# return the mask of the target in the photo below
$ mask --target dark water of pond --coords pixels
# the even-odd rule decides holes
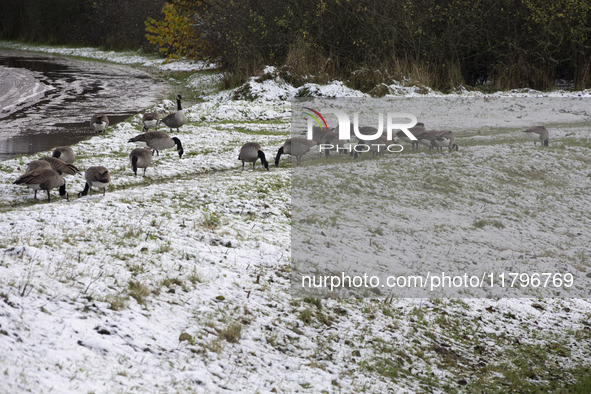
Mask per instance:
[[[49,150],[57,146],[70,145],[90,137],[96,134],[90,125],[90,117],[96,113],[104,113],[108,115],[111,126],[154,105],[167,96],[170,85],[146,72],[132,67],[115,65],[22,51],[0,50],[0,160],[5,160],[15,156]]]

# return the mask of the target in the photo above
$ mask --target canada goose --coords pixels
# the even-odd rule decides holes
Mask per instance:
[[[30,162],[29,162],[26,169],[26,172],[31,172],[37,169],[43,168],[47,168],[52,169],[51,165],[48,161],[42,160],[34,160]]]
[[[359,126],[358,129],[359,133],[363,136],[373,136],[377,133],[378,129],[376,127],[370,126]],[[355,138],[357,138],[358,142],[363,143],[360,141],[364,141],[364,143],[374,141],[376,140],[367,140],[362,137],[361,138],[356,135]],[[381,135],[378,139],[384,137],[382,138],[387,140],[387,134],[385,130],[382,130],[382,134]]]
[[[255,142],[248,142],[243,145],[241,149],[239,155],[237,159],[242,161],[242,170],[244,170],[244,166],[245,162],[253,162],[253,170],[255,169],[255,165],[256,161],[260,158],[262,165],[269,171],[269,165],[267,161],[264,153],[262,149],[261,145]]]
[[[345,153],[345,149],[344,145],[349,141],[339,139],[339,135],[338,131],[330,131],[325,133],[321,142],[324,145],[331,145],[332,148],[323,147],[324,153],[325,153],[325,157],[329,158],[329,151],[336,151],[340,153]]]
[[[543,143],[543,146],[548,146],[549,137],[549,133],[545,126],[536,126],[529,129],[523,131],[529,137],[534,141],[534,145],[536,145],[537,141],[539,140],[542,146]]]
[[[282,154],[288,154],[296,157],[296,164],[300,166],[301,157],[309,151],[313,146],[318,144],[314,141],[306,138],[300,137],[293,137],[286,140],[284,144],[279,149],[275,159],[275,164],[278,168],[280,158]]]
[[[67,164],[72,164],[74,161],[76,156],[72,149],[69,147],[58,147],[53,151],[52,155],[53,157],[61,159],[63,161]]]
[[[360,134],[365,135],[374,135],[379,130],[375,127],[371,126],[358,126],[358,130]],[[354,130],[353,127],[355,126],[351,125],[353,131]],[[384,131],[382,131],[382,135],[384,135]]]
[[[179,93],[177,96],[177,111],[174,113],[168,115],[160,121],[170,128],[171,133],[174,127],[179,131],[179,127],[183,125],[186,121],[186,117],[183,111],[181,105],[181,101],[182,97]]]
[[[436,133],[436,139],[432,143],[432,145],[436,146],[439,152],[442,152],[443,147],[447,147],[450,153],[453,150],[458,151],[458,146],[454,143],[455,137],[452,131],[442,131]]]
[[[78,197],[87,196],[89,189],[92,196],[92,187],[97,187],[103,189],[103,196],[105,195],[105,191],[108,184],[110,183],[111,179],[108,169],[102,166],[90,166],[85,172],[85,176],[86,182],[85,187],[83,191],[78,193]]]
[[[316,142],[318,144],[322,143],[322,141],[327,132],[327,130],[318,126],[313,126],[312,131],[312,140]],[[306,130],[301,133],[301,135],[307,136],[308,131]]]
[[[433,147],[432,141],[436,139],[436,135],[437,131],[435,130],[428,130],[430,131],[426,131],[417,137],[419,143],[425,146],[429,147],[430,151]]]
[[[398,131],[396,135],[401,140],[407,143],[410,143],[413,151],[417,151],[419,142],[418,139],[419,136],[426,132],[426,127],[425,129],[424,123],[420,122],[414,126],[408,129],[417,139],[416,141],[410,139],[402,130]]]
[[[96,114],[91,117],[91,119],[90,124],[93,129],[98,132],[102,132],[105,131],[109,124],[109,120],[107,116],[104,114]]]
[[[159,121],[159,117],[157,113],[145,113],[142,118],[143,126],[143,130],[148,132],[149,128],[154,128],[157,132],[157,128]]]
[[[420,143],[424,145],[429,147],[430,149],[434,147],[437,151],[441,152],[443,147],[448,147],[449,153],[453,150],[458,150],[458,146],[454,143],[455,139],[453,132],[447,131],[429,130],[422,134],[417,137]]]
[[[387,146],[393,142],[387,139],[387,135],[383,134],[383,135],[374,140],[363,140],[358,138],[358,144],[366,145],[370,148],[366,152],[372,152],[372,156],[379,156],[383,155],[386,150],[387,152]],[[356,152],[357,154],[357,149]],[[363,152],[358,152],[361,153]]]
[[[159,155],[159,150],[172,148],[176,146],[179,158],[182,158],[184,151],[180,140],[176,137],[170,137],[167,133],[160,131],[150,131],[145,133],[144,133],[130,139],[128,142],[133,142],[139,144],[137,145],[146,146],[152,149]]]
[[[24,184],[36,191],[34,198],[36,199],[37,190],[45,190],[47,193],[48,202],[50,202],[50,190],[58,187],[60,196],[65,196],[68,198],[66,191],[65,180],[58,172],[50,168],[41,168],[36,170],[26,173],[13,182],[16,184]]]
[[[141,168],[145,169],[143,174],[145,177],[146,168],[151,164],[152,158],[152,153],[150,149],[141,147],[136,149],[132,150],[129,156],[130,161],[133,169],[134,175],[137,175],[137,169]]]
[[[375,135],[378,130],[376,127],[370,126],[358,126],[358,130],[360,134],[365,136],[370,135]],[[371,149],[371,144],[376,144],[383,143],[376,140],[369,141],[362,138],[356,135],[357,141],[357,145],[366,145],[370,146],[370,150],[367,151],[372,151],[374,156],[376,151],[374,146],[374,150]],[[365,152],[358,150],[360,149],[356,149],[349,154],[357,159],[360,154]],[[382,135],[378,139],[384,140],[386,137],[383,130]],[[353,130],[354,126],[355,125],[351,124],[351,129]]]
[[[63,173],[73,175],[81,171],[77,167],[72,164],[67,164],[62,160],[58,158],[54,157],[43,157],[38,160],[48,161],[54,171],[57,171],[60,175]]]

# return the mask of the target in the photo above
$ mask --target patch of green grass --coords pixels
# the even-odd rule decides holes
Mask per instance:
[[[311,297],[307,297],[302,300],[305,302],[305,303],[316,306],[320,311],[322,308],[322,299],[320,298]]]
[[[147,297],[151,294],[150,288],[146,285],[138,281],[130,281],[128,285],[129,296],[135,299],[138,303],[145,306]]]
[[[204,212],[203,216],[199,222],[199,226],[210,230],[214,230],[219,227],[221,223],[221,219],[220,215],[213,212]]]
[[[383,349],[379,352],[379,356],[373,357],[369,359],[361,361],[359,365],[364,371],[375,373],[395,382],[400,378],[408,375],[409,373],[405,365],[406,363],[405,359],[395,354],[394,348]]]
[[[164,241],[166,242],[161,243],[158,248],[153,252],[155,253],[162,254],[170,251],[171,249],[171,242],[169,241]]]
[[[218,333],[219,338],[227,341],[231,343],[236,343],[240,340],[242,332],[242,324],[238,323],[239,322],[235,322],[230,324],[223,329]]]
[[[481,229],[487,226],[492,226],[496,228],[501,229],[505,228],[505,225],[501,222],[497,220],[487,219],[478,219],[473,222],[473,227],[476,228]]]
[[[122,237],[123,239],[136,238],[141,234],[144,232],[139,228],[131,227],[126,227],[125,231],[123,232]]]
[[[128,306],[127,305],[128,298],[120,295],[116,295],[116,296],[109,297],[107,298],[107,302],[109,302],[109,308],[115,311],[119,311],[124,309]]]
[[[208,343],[204,345],[204,348],[212,352],[216,353],[220,353],[223,349],[223,345],[222,343],[223,341],[218,338],[212,340]]]
[[[140,274],[142,274],[146,272],[146,269],[144,265],[142,264],[128,264],[127,267],[131,274],[134,277]]]
[[[560,391],[571,393],[577,393],[586,394],[591,393],[591,367],[586,366],[584,367],[580,367],[575,369],[572,373],[576,381],[572,384],[570,384],[565,387]]]
[[[419,320],[423,320],[425,317],[425,313],[426,313],[424,309],[420,307],[414,307],[409,313],[410,316],[414,316]]]
[[[179,342],[186,342],[190,344],[191,345],[195,345],[195,340],[193,336],[185,332],[184,332],[179,335]]]
[[[441,175],[434,175],[432,176],[428,176],[422,179],[423,183],[422,184],[423,189],[426,190],[433,191],[444,194],[457,194],[461,190],[461,186],[460,182],[447,176]]]
[[[320,299],[312,298],[306,298],[304,301],[316,307],[316,310],[308,307],[303,310],[298,314],[298,318],[304,323],[308,325],[312,324],[315,321],[320,324],[327,326],[331,326],[334,321],[334,317],[330,314],[321,310],[321,304],[319,304]],[[311,302],[307,302],[307,300]]]
[[[314,314],[312,310],[313,309],[307,308],[305,309],[299,313],[298,318],[303,322],[306,324],[310,324],[312,321]]]
[[[374,229],[368,229],[371,234],[382,236],[384,235],[384,232],[382,228],[380,227],[378,227]]]
[[[195,270],[188,276],[187,280],[188,279],[194,286],[198,283],[203,283],[203,279],[201,275]]]
[[[178,277],[176,278],[166,278],[163,280],[162,281],[162,285],[167,287],[171,287],[172,285],[181,286],[183,285],[183,281],[179,278]]]

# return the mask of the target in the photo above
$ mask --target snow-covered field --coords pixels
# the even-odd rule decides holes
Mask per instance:
[[[270,160],[289,134],[290,102],[284,100],[298,93],[280,81],[267,81],[253,100],[228,100],[229,92],[213,94],[214,77],[196,74],[186,82],[210,94],[205,102],[187,107],[188,122],[178,134],[186,151],[181,160],[174,150],[162,151],[143,176],[134,176],[127,157],[133,146],[126,141],[141,132],[139,115],[73,147],[78,156],[75,164],[82,170],[92,165],[108,166],[114,178],[106,193],[77,198],[84,185],[83,175],[66,176],[70,200],[61,200],[54,190],[52,202],[32,200],[32,191],[13,183],[29,162],[50,152],[0,162],[0,359],[0,392],[390,392],[509,391],[555,390],[567,386],[585,393],[591,386],[591,303],[589,298],[547,299],[434,299],[422,298],[336,299],[294,298],[291,294],[291,177],[289,166],[241,170],[237,152],[244,142],[259,141]],[[426,150],[378,159],[380,167],[391,173],[401,162],[415,171],[396,173],[396,180],[408,186],[398,202],[405,214],[400,228],[383,228],[381,236],[398,236],[404,240],[409,260],[413,253],[429,254],[413,246],[412,239],[438,238],[433,259],[448,255],[468,241],[481,259],[498,254],[524,253],[527,259],[563,260],[587,278],[591,274],[589,184],[591,177],[590,117],[573,107],[567,120],[563,112],[547,114],[551,136],[549,148],[536,147],[518,133],[521,124],[490,128],[468,125],[457,130],[460,152],[439,154]],[[444,124],[447,100],[465,100],[468,94],[442,97],[426,124],[438,128]],[[318,88],[324,97],[348,90],[340,82]],[[173,110],[175,104],[167,100],[154,109],[162,115]],[[521,243],[518,237],[534,234],[539,242]],[[360,166],[378,162],[370,158],[359,161]],[[505,102],[489,108],[503,111]],[[431,201],[429,209],[415,202]],[[529,98],[543,94],[529,91]]]

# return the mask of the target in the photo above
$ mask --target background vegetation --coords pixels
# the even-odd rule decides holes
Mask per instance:
[[[17,39],[26,41],[53,44],[90,45],[110,49],[133,49],[137,48],[152,49],[145,38],[145,27],[144,22],[150,17],[161,17],[161,11],[165,0],[2,0],[0,10],[0,38],[7,39]]]
[[[278,2],[273,0],[172,0],[164,4],[147,0],[116,1],[32,0],[25,2],[8,0],[9,6],[3,11],[1,35],[10,37],[57,42],[83,41],[95,45],[115,47],[126,45],[146,46],[149,42],[167,57],[181,56],[218,61],[222,68],[244,80],[266,65],[279,65],[294,85],[308,80],[319,82],[336,78],[344,80],[352,87],[366,91],[379,90],[380,84],[404,77],[410,78],[415,82],[443,90],[452,89],[462,84],[476,85],[488,82],[493,89],[528,87],[548,90],[559,80],[573,81],[577,90],[591,86],[591,3],[587,0],[443,0],[286,0]]]

